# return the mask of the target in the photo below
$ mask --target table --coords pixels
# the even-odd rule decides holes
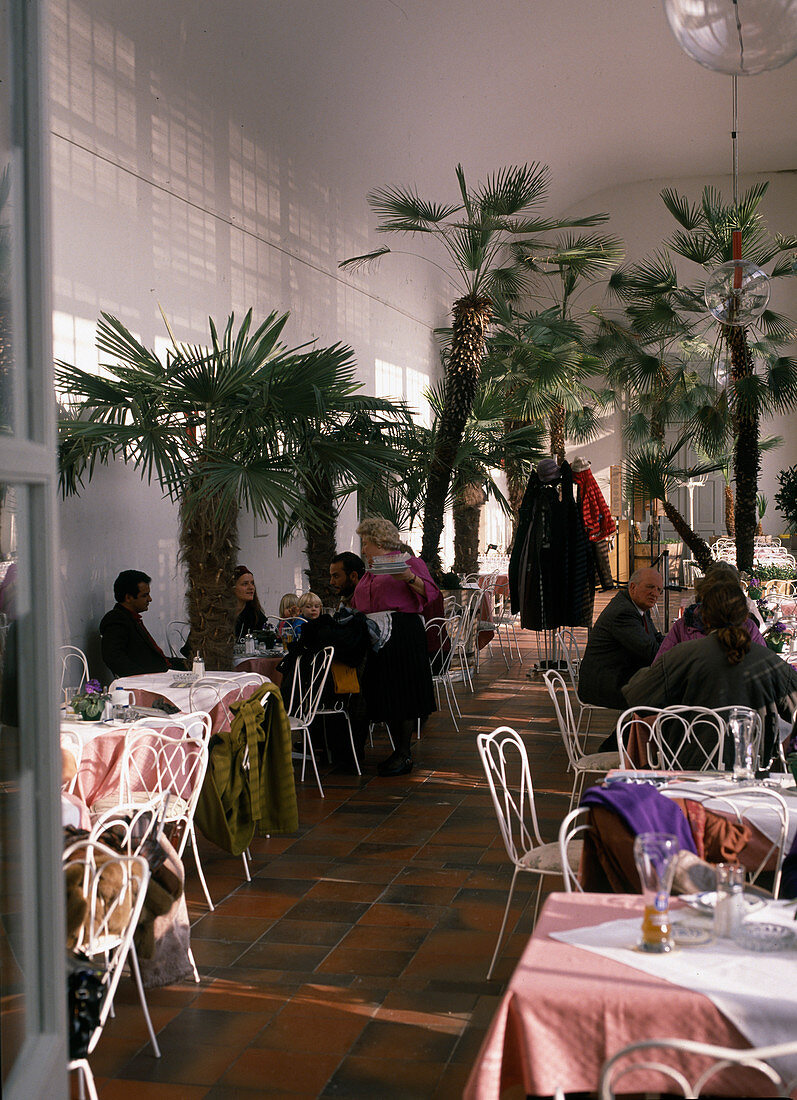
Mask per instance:
[[[243,673],[256,673],[279,686],[282,681],[282,675],[277,669],[285,655],[283,651],[279,656],[266,656],[242,657],[234,659],[235,672]]]
[[[552,1095],[559,1086],[566,1092],[595,1091],[604,1061],[627,1043],[642,1039],[669,1037],[688,1038],[742,1050],[751,1045],[706,996],[583,949],[551,938],[553,933],[642,914],[642,896],[556,893],[549,895],[533,933],[509,983],[478,1056],[464,1094],[466,1100],[489,1100],[513,1088],[513,1095]],[[760,1095],[761,1079],[736,1069],[718,1079],[711,1092],[739,1096]],[[638,1075],[633,1080],[634,1091],[642,1091]],[[673,1057],[673,1064],[693,1066],[691,1061],[680,1062]],[[650,1088],[661,1088],[660,1078],[650,1083]]]
[[[148,674],[120,678],[111,683],[110,690],[120,688],[134,692],[134,705],[151,706],[159,696],[169,701],[182,712],[193,710],[207,710],[211,716],[213,733],[229,726],[228,704],[239,699],[246,699],[268,680],[266,676],[249,673],[220,671],[206,673],[202,681],[216,681],[220,688],[223,683],[236,683],[220,701],[218,691],[212,686],[198,688],[193,694],[193,708],[191,704],[191,685],[175,683],[175,672]]]

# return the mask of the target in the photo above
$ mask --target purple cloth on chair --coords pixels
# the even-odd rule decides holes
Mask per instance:
[[[595,805],[606,808],[619,816],[635,836],[647,832],[660,832],[676,836],[682,849],[697,854],[696,846],[687,819],[676,802],[663,795],[652,784],[616,783],[608,787],[591,787],[584,793],[580,805],[585,806]]]

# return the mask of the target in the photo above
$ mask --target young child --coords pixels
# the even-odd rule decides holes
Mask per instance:
[[[316,619],[322,614],[322,603],[320,597],[311,591],[301,595],[298,604],[298,615],[306,620]]]
[[[279,613],[280,619],[277,626],[277,631],[280,637],[284,641],[292,641],[297,635],[294,630],[294,626],[293,621],[298,614],[299,596],[295,593],[286,593],[281,599],[279,607]]]

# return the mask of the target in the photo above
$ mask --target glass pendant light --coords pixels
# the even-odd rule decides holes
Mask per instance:
[[[666,16],[672,32],[685,53],[706,68],[733,76],[752,75],[780,67],[797,55],[797,0],[663,0]]]

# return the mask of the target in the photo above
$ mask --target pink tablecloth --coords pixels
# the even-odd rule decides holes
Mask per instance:
[[[279,686],[282,680],[282,674],[276,670],[283,657],[251,657],[235,660],[235,672],[252,672],[264,676]]]
[[[164,697],[185,714],[191,706],[191,689],[189,684],[175,684],[173,673],[157,673],[120,678],[112,683],[111,688],[120,687],[133,693],[135,705],[150,708],[158,697]],[[238,670],[228,673],[209,673],[207,679],[217,681],[221,685],[227,678],[240,684],[224,694],[222,701],[214,704],[216,688],[199,688],[193,705],[195,709],[207,709],[211,717],[213,732],[229,727],[231,716],[228,704],[239,699],[246,699],[261,686],[262,677],[257,680],[250,674]],[[249,683],[244,679],[248,675]]]
[[[121,780],[121,765],[127,727],[123,726],[97,735],[84,746],[74,786],[74,794],[86,807],[91,808],[99,799],[119,792]],[[186,782],[184,771],[172,761],[171,767],[172,789],[186,799],[191,795],[191,784]],[[139,762],[139,770],[148,785],[153,781],[152,768],[153,761],[149,739],[143,734],[143,760]],[[159,728],[158,733],[173,737],[179,742],[186,736],[181,726]],[[194,742],[189,739],[189,753]]]
[[[554,893],[547,899],[534,932],[516,968],[481,1049],[464,1094],[467,1100],[489,1100],[514,1087],[519,1094],[552,1095],[559,1086],[566,1092],[596,1091],[603,1061],[626,1044],[641,1039],[671,1037],[687,1038],[742,1049],[751,1046],[706,997],[604,957],[550,938],[549,933],[602,923],[642,912],[641,896]],[[761,1078],[737,1070],[717,1078],[711,1090],[714,1095],[761,1096]],[[662,1088],[660,1077],[643,1084],[636,1075],[628,1086],[638,1092]],[[673,1057],[673,1064],[694,1069],[694,1062]]]

